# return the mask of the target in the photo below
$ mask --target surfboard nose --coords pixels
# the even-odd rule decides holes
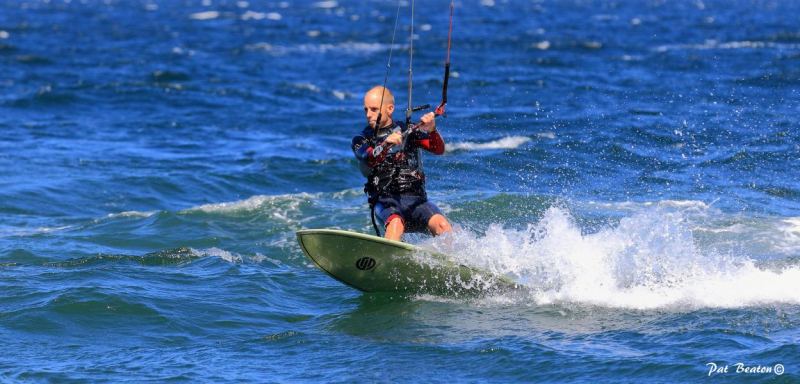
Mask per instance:
[[[295,232],[299,243],[304,253],[321,269],[332,277],[348,285],[365,292],[433,293],[443,295],[478,294],[501,289],[515,288],[516,284],[508,278],[475,268],[457,264],[451,257],[417,247],[413,245],[355,232],[329,229],[308,229]]]

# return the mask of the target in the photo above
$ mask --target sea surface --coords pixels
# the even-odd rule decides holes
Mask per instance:
[[[372,233],[363,183],[348,143],[364,126],[362,93],[383,81],[391,51],[388,86],[396,92],[398,120],[406,107],[411,3],[401,1],[396,41],[390,43],[398,4],[392,1],[70,0],[0,0],[0,382],[651,382],[655,383],[800,382],[800,1],[640,1],[460,0],[455,3],[448,113],[436,122],[449,147],[443,156],[424,155],[429,194],[457,228],[445,239],[411,234],[406,240],[423,247],[448,251],[458,262],[514,278],[524,289],[476,296],[364,294],[330,278],[301,253],[294,231],[307,228],[333,228]],[[426,0],[414,4],[413,104],[440,103],[450,1]]]

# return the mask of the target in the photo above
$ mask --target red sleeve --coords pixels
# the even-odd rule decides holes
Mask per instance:
[[[417,140],[417,144],[422,148],[437,155],[442,155],[445,151],[445,144],[441,136],[438,131],[433,131],[427,135],[427,138]]]

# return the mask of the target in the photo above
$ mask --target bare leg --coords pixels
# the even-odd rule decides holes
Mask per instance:
[[[441,214],[436,214],[432,216],[428,223],[428,228],[434,236],[438,236],[453,229],[447,219]],[[387,234],[388,236],[388,229]]]
[[[402,237],[404,233],[404,225],[402,221],[399,217],[394,217],[389,223],[386,227],[385,238],[390,240],[401,241]]]

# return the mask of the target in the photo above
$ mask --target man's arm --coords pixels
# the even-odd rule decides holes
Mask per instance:
[[[388,148],[390,144],[381,145],[374,147],[370,146],[366,138],[362,136],[355,136],[352,141],[351,147],[362,171],[363,174],[366,169],[373,167],[384,159],[388,153]],[[369,173],[368,170],[365,175]]]
[[[422,133],[416,140],[416,144],[420,147],[434,154],[438,155],[442,155],[445,151],[445,144],[442,136],[435,130],[427,133]]]
[[[445,150],[445,144],[443,139],[436,129],[435,114],[431,112],[422,116],[420,124],[418,126],[419,135],[416,135],[415,142],[418,146],[437,155],[443,154]]]

